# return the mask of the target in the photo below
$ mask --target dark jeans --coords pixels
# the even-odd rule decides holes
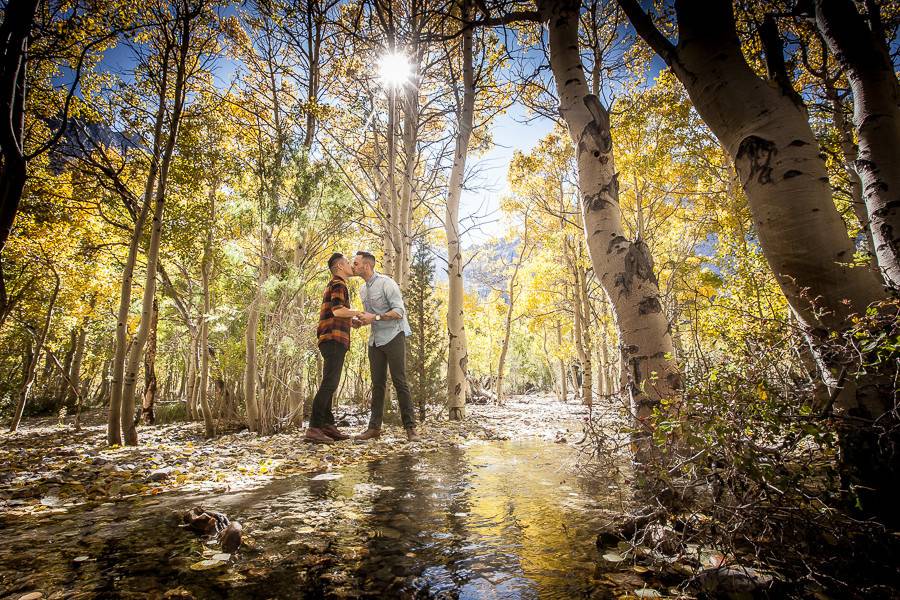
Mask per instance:
[[[392,381],[396,391],[403,424],[405,428],[414,427],[416,423],[412,401],[406,377],[406,364],[405,360],[406,342],[406,335],[401,331],[388,343],[378,347],[368,345],[368,354],[372,383],[372,396],[371,413],[369,428],[376,429],[381,429],[384,410],[384,402],[387,386],[387,370],[389,366]]]
[[[321,343],[318,348],[323,357],[323,374],[322,381],[313,401],[309,427],[316,428],[334,424],[335,420],[332,411],[332,404],[333,396],[339,386],[345,355],[348,349],[340,342],[328,340]]]

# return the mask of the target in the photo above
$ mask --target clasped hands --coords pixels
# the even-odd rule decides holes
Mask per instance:
[[[362,326],[369,325],[375,320],[376,315],[368,312],[364,312],[351,318],[351,326],[354,328],[358,328]]]

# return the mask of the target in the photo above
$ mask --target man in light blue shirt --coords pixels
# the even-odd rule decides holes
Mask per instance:
[[[396,391],[403,424],[409,441],[416,441],[420,439],[416,431],[415,415],[406,377],[406,338],[411,332],[400,288],[393,279],[374,270],[375,258],[371,253],[360,251],[355,255],[352,265],[354,274],[364,279],[365,283],[360,289],[360,296],[365,312],[352,322],[353,327],[370,326],[368,353],[372,383],[372,399],[370,420],[367,430],[355,438],[363,440],[380,438],[387,383],[387,373],[388,367]]]

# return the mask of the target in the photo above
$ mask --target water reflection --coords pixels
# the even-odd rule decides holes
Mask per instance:
[[[592,578],[597,557],[592,539],[603,517],[622,509],[619,499],[609,494],[610,481],[583,480],[562,466],[572,462],[572,449],[540,440],[516,442],[489,442],[432,452],[404,452],[341,472],[341,478],[320,480],[299,476],[272,482],[260,488],[227,495],[193,497],[173,495],[96,507],[39,521],[31,527],[13,521],[3,524],[8,549],[0,551],[0,593],[68,590],[85,596],[156,596],[179,585],[199,598],[306,597],[401,597],[483,599],[580,598],[597,593],[600,583]],[[220,510],[241,521],[249,533],[247,545],[230,568],[214,573],[190,571],[190,565],[201,558],[204,547],[193,535],[177,528],[174,512],[197,503]],[[22,567],[41,565],[41,578],[22,579]],[[90,557],[87,562],[72,563],[79,554]]]

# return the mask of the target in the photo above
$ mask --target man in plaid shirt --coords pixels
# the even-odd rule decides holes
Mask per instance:
[[[350,345],[351,318],[366,315],[365,311],[358,311],[350,308],[347,280],[353,273],[350,263],[341,253],[334,253],[327,263],[332,276],[324,291],[317,330],[318,345],[324,361],[322,381],[313,401],[312,412],[304,440],[313,443],[332,443],[337,440],[344,440],[350,437],[337,429],[332,411],[333,396],[338,387],[343,367],[345,355]]]

